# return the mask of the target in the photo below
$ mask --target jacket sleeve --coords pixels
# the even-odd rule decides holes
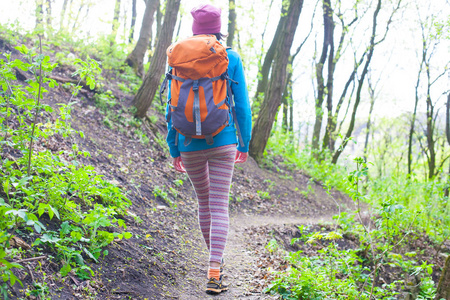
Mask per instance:
[[[172,126],[172,122],[171,118],[170,118],[167,123],[168,135],[167,133],[166,141],[169,147],[170,153],[170,155],[174,158],[178,157],[180,156],[180,152],[178,148],[175,144],[176,138],[176,131]],[[172,98],[171,97],[171,80],[169,80],[168,89],[168,99]],[[170,107],[167,103],[166,110],[166,121],[168,116]]]
[[[237,121],[240,129],[244,145],[238,144],[237,150],[245,153],[249,151],[249,143],[251,138],[252,124],[252,118],[246,82],[244,72],[242,61],[240,57],[237,52],[231,50],[228,55],[232,55],[236,60],[236,64],[234,68],[233,72],[230,76],[237,84],[232,82],[231,86],[234,96],[235,105]]]

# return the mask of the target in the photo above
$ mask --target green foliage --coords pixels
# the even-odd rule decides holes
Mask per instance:
[[[126,230],[125,222],[118,216],[126,214],[127,209],[131,203],[119,188],[102,179],[91,166],[85,166],[78,161],[80,157],[89,155],[89,153],[80,151],[77,145],[73,143],[72,148],[53,151],[43,148],[33,153],[29,174],[27,169],[30,138],[44,146],[47,140],[56,136],[69,137],[83,132],[77,132],[70,127],[70,112],[72,104],[59,104],[59,110],[54,110],[51,106],[36,103],[39,88],[44,93],[57,85],[54,81],[43,76],[57,65],[50,63],[49,57],[37,54],[23,45],[16,48],[24,55],[25,61],[11,59],[10,54],[4,53],[5,59],[0,59],[0,154],[0,273],[4,283],[8,281],[11,286],[20,281],[11,270],[22,266],[10,262],[14,254],[6,248],[17,229],[30,233],[35,232],[33,246],[44,245],[54,251],[62,265],[60,273],[64,276],[74,269],[79,276],[94,276],[93,272],[85,264],[85,259],[96,261],[100,257],[101,249],[115,239],[130,238],[132,233],[104,231],[108,227]],[[98,66],[92,59],[85,62],[77,60],[77,64],[80,68],[75,72],[91,86],[95,86],[95,75],[100,73]],[[14,68],[35,73],[42,66],[43,86],[39,86],[39,76],[30,79],[25,86],[16,83]],[[48,291],[45,283],[36,283],[30,294],[44,298]],[[44,216],[57,226],[55,230],[48,230],[41,221]],[[5,298],[7,294],[7,284],[1,284],[0,291]],[[32,131],[34,114],[39,108],[38,121]]]
[[[299,166],[306,170],[312,177],[325,183],[325,188],[337,187],[348,194],[356,202],[357,210],[352,213],[344,212],[335,217],[339,226],[337,230],[326,233],[316,232],[308,235],[307,243],[313,243],[319,240],[330,240],[328,246],[319,251],[317,256],[307,257],[301,255],[301,251],[287,254],[287,258],[291,266],[287,271],[277,273],[278,277],[272,283],[266,291],[279,294],[284,299],[396,299],[396,295],[403,285],[403,280],[397,280],[388,285],[378,285],[374,279],[377,273],[385,266],[396,266],[401,268],[405,276],[409,274],[420,277],[419,299],[432,299],[436,289],[431,278],[432,266],[424,261],[415,261],[413,252],[403,256],[395,253],[408,245],[412,234],[421,235],[424,231],[440,242],[449,238],[449,225],[448,214],[442,214],[449,208],[441,205],[435,208],[438,198],[443,196],[443,186],[434,181],[423,183],[408,180],[406,185],[395,184],[400,179],[382,182],[376,179],[368,180],[370,168],[362,158],[354,158],[355,169],[344,174],[344,168],[329,164],[325,161],[318,162],[302,151],[295,156],[287,156],[285,163]],[[356,250],[339,250],[334,240],[342,238],[346,233],[357,237],[360,245]],[[361,221],[361,202],[371,203],[374,211],[371,222],[375,227],[369,230]],[[272,144],[270,151],[273,154],[281,153],[276,144]],[[411,199],[420,203],[420,209],[411,205]],[[292,243],[304,241],[305,237],[293,239]],[[273,249],[269,242],[268,250]]]
[[[173,201],[170,199],[169,195],[165,190],[166,187],[164,185],[162,188],[158,186],[154,186],[153,191],[155,198],[159,198],[161,199],[172,208],[175,209],[177,208],[177,204]],[[173,188],[169,188],[169,189],[174,196],[175,198],[178,194],[178,192],[174,189]]]

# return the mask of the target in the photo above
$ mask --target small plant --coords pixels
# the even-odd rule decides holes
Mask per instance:
[[[264,191],[262,191],[258,190],[257,193],[260,198],[266,200],[271,199],[271,197],[269,193],[270,192]]]
[[[181,187],[183,184],[184,183],[183,180],[179,179],[177,179],[173,181],[173,184],[177,187]]]
[[[176,209],[177,205],[170,199],[168,193],[164,190],[165,186],[162,187],[162,188],[158,186],[154,186],[153,195],[154,193],[155,199],[158,197],[159,197],[167,204],[171,207],[171,208]]]

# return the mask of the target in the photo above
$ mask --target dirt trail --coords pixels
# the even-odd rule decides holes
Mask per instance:
[[[258,273],[258,258],[263,254],[261,251],[266,245],[258,244],[261,249],[252,248],[250,241],[251,237],[247,231],[248,229],[262,226],[275,227],[285,225],[308,225],[317,224],[323,221],[329,221],[331,216],[326,215],[317,218],[300,216],[270,215],[272,216],[241,214],[233,214],[230,219],[230,230],[225,252],[225,258],[226,262],[225,271],[225,282],[230,285],[229,291],[216,296],[211,296],[204,293],[204,287],[206,283],[205,272],[207,266],[206,262],[208,258],[204,250],[201,256],[196,258],[201,262],[201,265],[191,268],[186,277],[184,282],[179,285],[185,287],[173,298],[180,299],[268,299],[276,299],[275,297],[264,293],[252,286],[255,280],[254,275]]]

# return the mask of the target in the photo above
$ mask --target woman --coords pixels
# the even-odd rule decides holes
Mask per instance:
[[[178,135],[172,127],[171,121],[168,122],[168,133],[167,140],[175,169],[180,172],[187,172],[196,192],[198,200],[198,215],[200,228],[210,255],[209,260],[208,279],[206,292],[210,294],[217,294],[227,290],[227,286],[222,282],[221,269],[223,258],[223,254],[228,234],[229,224],[229,213],[228,208],[230,187],[235,163],[244,163],[248,156],[248,147],[251,136],[251,113],[243,67],[241,59],[237,52],[227,48],[228,62],[228,76],[232,79],[231,88],[234,98],[236,113],[235,118],[230,115],[230,123],[221,132],[214,136],[214,141],[212,145],[204,139],[193,139],[186,143],[183,135]],[[225,36],[220,33],[221,27],[221,9],[207,4],[193,8],[191,12],[193,19],[192,31],[194,35],[214,34],[219,41]],[[240,128],[243,144],[238,144],[235,121]]]

